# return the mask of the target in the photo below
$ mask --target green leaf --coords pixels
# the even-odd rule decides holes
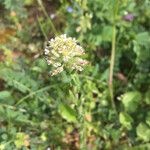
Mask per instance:
[[[0,117],[1,115],[0,120],[11,121],[12,123],[17,122],[21,123],[25,123],[29,122],[28,117],[28,116],[19,111],[14,110],[7,108],[3,108],[1,105],[0,108]]]
[[[24,17],[26,13],[25,12],[24,5],[24,1],[16,0],[4,0],[3,3],[6,9],[9,9],[7,10],[18,12],[16,13],[20,15],[18,16]]]
[[[149,44],[150,40],[150,36],[149,36],[148,32],[144,32],[137,34],[136,39],[136,40],[138,44],[147,46]]]
[[[5,113],[5,109],[0,105],[0,117],[1,115],[0,119],[2,119],[2,115],[6,114]]]
[[[29,6],[33,4],[33,0],[26,0],[24,1],[25,5]]]
[[[6,99],[10,97],[11,97],[11,93],[8,91],[1,91],[0,94],[0,99]]]
[[[112,37],[112,26],[105,26],[103,29],[102,33],[102,37],[103,41],[111,41]]]
[[[129,130],[132,128],[132,124],[133,120],[131,116],[128,114],[124,112],[122,112],[119,114],[119,118],[120,122],[123,126]]]
[[[141,93],[140,93],[136,91],[134,92],[128,92],[123,95],[123,97],[122,102],[126,110],[130,112],[135,112],[140,102],[141,98]]]
[[[149,111],[146,118],[146,122],[150,127],[150,112]]]
[[[150,90],[146,92],[144,100],[148,106],[149,104],[150,106]]]
[[[17,89],[23,93],[25,93],[37,90],[38,89],[38,85],[36,81],[34,80],[29,76],[22,72],[12,71],[14,70],[8,69],[3,69],[2,71],[1,69],[0,76],[0,77],[4,79],[7,83],[8,85],[13,87]]]
[[[144,32],[137,34],[137,35],[133,43],[134,43],[134,47],[133,49],[137,56],[136,60],[136,64],[143,64],[143,62],[145,66],[145,64],[150,58],[150,48],[149,50],[150,44],[150,37],[148,33],[149,32]]]
[[[77,121],[76,116],[76,112],[69,106],[65,104],[61,103],[60,103],[58,108],[59,110],[60,115],[69,122],[76,122]]]
[[[102,73],[101,77],[101,81],[107,81],[109,76],[109,68],[108,68]]]
[[[137,136],[140,137],[138,138],[146,142],[150,141],[150,129],[146,124],[142,123],[140,123],[136,129]]]
[[[28,135],[22,132],[18,132],[16,136],[16,138],[14,142],[17,148],[20,149],[22,148],[20,147],[27,146],[29,145],[28,140]]]
[[[8,135],[4,133],[4,134],[1,135],[1,138],[5,140],[8,138]]]

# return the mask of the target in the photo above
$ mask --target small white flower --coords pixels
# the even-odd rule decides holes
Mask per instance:
[[[59,55],[56,51],[52,50],[51,52],[55,57],[59,57]]]
[[[63,71],[63,67],[58,67],[58,68],[53,71],[52,70],[51,76],[53,76]]]
[[[54,42],[54,39],[53,38],[49,41]]]
[[[52,64],[52,61],[51,60],[47,60],[48,65]]]
[[[52,67],[52,69],[51,76],[55,75],[63,71],[64,69],[64,68],[73,70],[82,71],[84,66],[87,64],[87,61],[82,59],[81,56],[85,53],[83,48],[79,45],[77,43],[76,39],[71,37],[67,37],[66,34],[64,34],[59,36],[58,36],[53,39],[53,38],[49,41],[48,42],[48,47],[47,45],[44,51],[45,51],[46,58],[48,65],[51,65]]]
[[[54,65],[53,63],[54,67],[58,67],[62,65],[59,63],[54,63]]]
[[[53,19],[57,16],[55,14],[51,14],[50,17],[52,19]]]
[[[68,56],[64,56],[63,61],[66,62],[70,59],[69,58]]]
[[[80,71],[83,71],[83,68],[81,66],[77,66],[76,69]]]
[[[49,50],[47,49],[45,49],[45,55],[49,54]]]

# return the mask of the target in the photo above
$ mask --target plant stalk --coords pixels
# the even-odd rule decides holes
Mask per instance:
[[[112,35],[112,45],[111,56],[110,65],[109,80],[109,84],[108,82],[109,86],[109,89],[110,95],[112,106],[116,113],[117,113],[116,106],[114,100],[114,96],[113,83],[113,79],[114,67],[115,61],[116,45],[116,18],[118,11],[119,4],[119,0],[116,0],[114,6],[113,16],[113,20]]]
[[[37,0],[37,2],[41,8],[44,14],[47,18],[50,25],[55,35],[59,34],[58,33],[55,27],[55,26],[52,21],[45,9],[43,4],[42,0]]]
[[[116,29],[115,25],[113,25],[112,38],[112,46],[111,57],[110,66],[109,81],[109,88],[111,101],[113,109],[116,111],[116,106],[115,105],[114,98],[113,83],[113,74],[115,59],[115,50],[116,36]]]

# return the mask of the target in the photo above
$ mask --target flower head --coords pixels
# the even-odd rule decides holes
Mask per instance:
[[[68,8],[67,6],[67,10],[70,14],[71,13],[73,12],[73,8],[69,6]]]
[[[83,70],[83,66],[87,64],[88,63],[87,61],[82,59],[81,57],[84,53],[84,49],[79,45],[78,45],[76,40],[75,38],[67,37],[65,33],[64,35],[56,36],[55,38],[48,41],[47,46],[46,46],[44,51],[48,65],[51,65],[52,67],[52,69],[51,76],[55,75],[61,72],[66,68],[72,70],[82,71]]]
[[[123,15],[123,19],[126,21],[130,21],[129,22],[133,21],[134,17],[134,15],[130,13],[124,16]]]

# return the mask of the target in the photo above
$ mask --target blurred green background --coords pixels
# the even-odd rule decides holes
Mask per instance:
[[[111,104],[108,83],[109,70],[112,41],[113,16],[117,0],[18,0],[0,0],[0,150],[80,150],[150,150],[150,50],[150,0],[119,0],[119,6],[117,15],[115,19],[116,31],[116,53],[114,71],[114,100],[116,107],[117,115]],[[47,40],[56,36],[56,34],[66,34],[71,37],[76,37],[85,50],[86,54],[85,58],[90,62],[88,66],[84,68],[84,71],[71,73],[64,71],[56,76],[52,77],[48,75],[52,68],[47,64],[43,54],[45,44]]]

